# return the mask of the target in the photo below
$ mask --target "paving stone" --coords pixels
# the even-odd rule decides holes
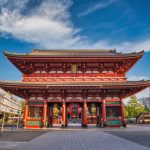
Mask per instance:
[[[146,146],[150,148],[150,130],[148,131],[107,131],[107,133],[120,137],[136,143]]]
[[[77,130],[75,131],[60,131],[48,132],[26,143],[17,146],[16,150],[150,150],[149,148],[139,144],[121,138],[108,133],[102,132],[98,130]]]
[[[4,141],[0,141],[0,150],[11,150],[16,148],[19,144],[23,144],[25,142],[10,142],[6,141],[8,142]]]

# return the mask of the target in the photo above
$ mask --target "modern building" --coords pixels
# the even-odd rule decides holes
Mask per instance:
[[[35,50],[27,54],[21,54],[4,52],[5,56],[21,71],[23,75],[21,81],[4,81],[0,82],[0,87],[11,93],[27,100],[24,118],[24,126],[28,128],[35,128],[55,126],[57,124],[59,124],[66,127],[75,122],[81,123],[81,126],[86,127],[90,124],[94,124],[100,127],[126,126],[123,99],[140,91],[150,86],[150,81],[127,81],[126,74],[129,69],[136,64],[136,62],[144,55],[144,51],[136,53],[119,53],[114,50]]]
[[[0,132],[3,132],[4,128],[5,120],[6,113],[13,114],[14,116],[16,115],[18,116],[18,120],[19,122],[19,117],[21,114],[21,101],[20,101],[11,94],[0,88],[0,115],[3,115],[2,124],[1,129],[0,127]],[[18,122],[17,124],[17,131],[18,129]]]
[[[9,93],[0,88],[0,113],[7,113],[14,114],[16,115],[21,114],[21,101],[17,100],[17,98],[16,98]]]
[[[140,113],[136,118],[137,123],[148,124],[150,123],[150,112],[143,112],[145,113]]]

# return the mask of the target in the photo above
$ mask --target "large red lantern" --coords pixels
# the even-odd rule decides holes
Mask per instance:
[[[81,111],[81,108],[79,104],[77,103],[72,103],[70,104],[69,105],[69,111],[68,111],[71,116],[73,117],[77,117],[77,115],[79,115]]]

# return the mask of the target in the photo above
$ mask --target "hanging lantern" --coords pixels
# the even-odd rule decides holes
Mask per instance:
[[[79,104],[77,103],[71,103],[69,106],[69,114],[73,117],[75,117],[80,114],[81,110],[81,108]]]

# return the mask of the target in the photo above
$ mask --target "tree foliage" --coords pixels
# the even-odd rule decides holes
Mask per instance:
[[[21,114],[24,114],[26,102],[25,100],[23,101],[21,101]]]
[[[127,104],[125,108],[127,112],[126,111],[127,117],[132,118],[138,117],[136,116],[139,114],[147,111],[144,105],[141,104],[138,100],[136,96],[131,96],[130,99]]]
[[[150,112],[149,108],[146,106],[145,107],[146,112]]]

